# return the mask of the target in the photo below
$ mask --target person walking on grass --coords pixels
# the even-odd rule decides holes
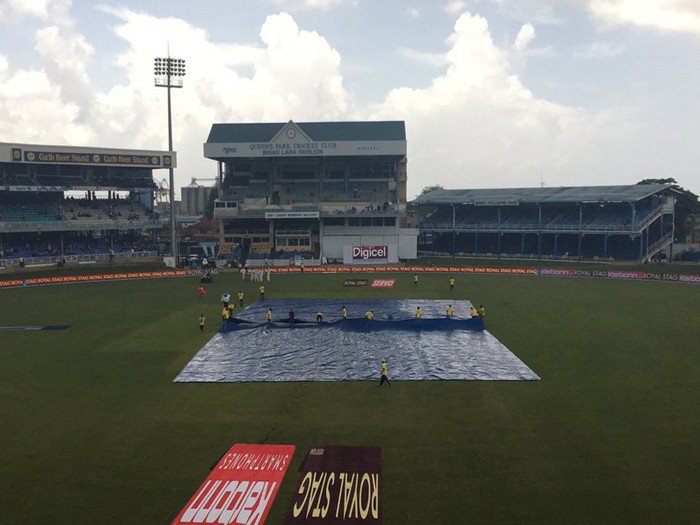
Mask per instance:
[[[239,306],[242,307],[243,307],[244,301],[244,293],[243,291],[239,291],[237,295],[238,300],[239,302]]]
[[[449,280],[449,287],[450,291],[453,291],[455,288],[455,280],[452,276]]]
[[[201,332],[204,333],[205,324],[206,322],[206,318],[204,314],[202,313],[200,313],[199,320],[199,327]]]
[[[260,300],[264,300],[265,298],[265,287],[262,283],[259,287],[259,290]]]
[[[414,286],[417,287],[418,285],[418,274],[414,274]]]
[[[379,386],[382,386],[385,382],[390,386],[391,386],[391,382],[388,378],[388,365],[386,360],[382,360],[381,365],[381,374]]]

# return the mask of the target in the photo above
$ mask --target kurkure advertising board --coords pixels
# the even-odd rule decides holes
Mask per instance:
[[[381,498],[381,449],[375,447],[325,446],[311,448],[302,467],[301,480],[293,495],[285,525],[306,524],[343,524],[347,525],[378,524],[382,523]]]
[[[178,515],[172,524],[217,524],[258,525],[264,523],[295,450],[295,445],[270,445],[236,444],[226,453]]]

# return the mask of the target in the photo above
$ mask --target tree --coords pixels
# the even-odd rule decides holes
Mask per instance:
[[[443,190],[444,188],[443,186],[439,185],[431,185],[423,188],[419,194],[419,197],[424,195],[430,192],[438,190]]]
[[[700,202],[698,196],[690,191],[685,189],[678,185],[676,180],[672,178],[667,178],[663,179],[645,179],[637,183],[638,185],[645,184],[671,184],[671,187],[680,193],[676,195],[675,214],[675,220],[674,224],[675,234],[674,238],[675,242],[685,242],[686,238],[691,232],[694,220],[696,215],[700,214]]]
[[[215,201],[218,197],[218,188],[214,187],[210,193],[205,207],[204,216],[204,220],[209,220],[213,218],[214,206]]]

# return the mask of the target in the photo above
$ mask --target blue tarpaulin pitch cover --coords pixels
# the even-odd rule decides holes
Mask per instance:
[[[381,359],[388,360],[390,380],[536,380],[540,378],[484,328],[483,320],[469,317],[470,301],[428,300],[330,300],[288,299],[260,301],[243,310],[234,320],[223,323],[218,333],[197,353],[176,378],[174,382],[235,382],[379,380]],[[454,317],[449,319],[444,315],[448,304],[453,305]],[[414,319],[417,306],[422,310],[422,319]],[[342,320],[341,312],[343,305],[347,309],[348,319]],[[364,318],[365,313],[371,310],[375,317],[370,321]],[[272,308],[272,322],[267,322],[267,309]],[[323,313],[323,323],[316,322],[318,312]],[[294,323],[289,323],[290,311],[294,312]]]

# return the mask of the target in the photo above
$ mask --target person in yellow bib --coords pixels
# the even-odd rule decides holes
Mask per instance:
[[[260,284],[259,289],[260,300],[264,300],[265,298],[265,286]]]
[[[485,307],[482,305],[480,305],[479,310],[479,316],[483,318],[484,316],[485,318],[486,312]]]
[[[237,295],[238,300],[239,302],[239,306],[242,307],[243,307],[244,301],[244,295],[243,291],[239,291]]]
[[[268,308],[267,313],[267,319],[268,323],[271,322],[272,322],[272,309],[270,308]]]
[[[472,305],[470,309],[470,314],[472,318],[475,318],[479,316],[479,313],[476,307]]]
[[[418,286],[418,275],[416,274],[414,274],[414,286]]]
[[[391,383],[388,378],[388,365],[386,360],[382,360],[381,365],[381,374],[379,386],[382,386],[385,382],[391,386]]]
[[[347,310],[344,304],[341,311],[343,321],[344,320],[347,319]]]
[[[448,306],[446,310],[446,317],[448,318],[452,318],[453,316],[453,309],[451,305],[448,305]]]
[[[234,316],[235,304],[232,302],[228,304],[229,318],[233,318]]]
[[[365,313],[365,318],[368,320],[372,320],[374,316],[373,312],[370,310]]]
[[[204,333],[205,324],[206,322],[206,318],[204,314],[202,313],[200,313],[199,320],[199,327],[201,332]]]
[[[422,317],[422,313],[420,307],[417,307],[415,313],[415,318],[417,319],[421,319]]]
[[[224,321],[228,320],[230,316],[229,309],[225,307],[224,307],[222,311],[222,321]]]
[[[455,289],[455,280],[452,276],[449,280],[449,288],[451,291]]]

